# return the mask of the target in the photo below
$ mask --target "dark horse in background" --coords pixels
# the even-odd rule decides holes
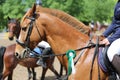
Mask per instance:
[[[93,32],[97,34],[97,33],[101,34],[106,30],[109,25],[107,24],[99,23],[101,22],[97,21],[94,23],[90,23],[90,26]]]
[[[7,29],[9,30],[7,30],[9,34],[8,36],[9,40],[14,40],[14,37],[18,38],[19,36],[20,31],[21,27],[20,29],[20,23],[19,19],[11,18],[8,16],[8,20]],[[27,68],[28,72],[28,79],[31,79],[32,75],[33,72],[33,76],[34,80],[36,77],[36,73],[34,69],[35,68]]]
[[[14,55],[16,45],[15,44],[11,44],[13,45],[8,46],[5,48],[6,47],[1,47],[0,50],[0,62],[1,60],[0,65],[0,80],[4,80],[8,75],[8,80],[12,80],[13,71],[16,67],[18,63],[19,64],[23,66],[28,68],[28,74],[29,72],[28,80],[29,80],[31,79],[30,72],[29,73],[30,69],[30,67],[33,71],[33,80],[36,80],[36,74],[34,70],[35,67],[39,67],[38,66],[36,63],[36,61],[39,59],[35,58],[28,58],[24,60],[26,61],[22,60],[18,60]],[[9,35],[9,39],[12,40],[13,40],[14,34],[16,37],[17,38],[18,38],[20,31],[19,33],[20,29],[20,25],[18,20],[16,19],[12,19],[8,18],[9,22],[8,20],[9,23],[8,24],[9,29],[8,27]],[[44,80],[45,76],[47,70],[50,69],[53,73],[54,71],[54,73],[57,77],[58,78],[60,76],[54,68],[53,66],[54,58],[56,57],[50,57],[52,58],[48,58],[46,59],[47,67],[48,68],[43,68],[41,79],[42,80]],[[3,68],[5,69],[3,72]]]
[[[21,28],[20,27],[20,20],[19,19],[11,18],[9,16],[7,17],[8,19],[7,30],[9,34],[8,38],[10,39],[8,40],[14,40],[14,37],[16,37],[16,40],[19,36]]]
[[[18,38],[19,36],[20,31],[21,27],[20,29],[20,23],[19,19],[11,18],[8,16],[8,26],[7,24],[8,28],[7,27],[9,35],[8,36],[9,40],[14,40],[14,37]],[[32,72],[33,73],[33,77],[35,80],[36,76],[36,73],[34,69],[35,68],[27,68],[28,72],[28,78],[29,80],[32,76]]]

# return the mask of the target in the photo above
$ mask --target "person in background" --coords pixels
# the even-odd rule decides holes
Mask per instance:
[[[103,37],[105,38],[101,41],[101,43],[107,45],[105,46],[109,46],[107,53],[107,55],[109,59],[109,60],[112,64],[119,76],[120,76],[120,0],[118,0],[115,7],[114,12],[114,14],[113,19],[111,24],[105,31],[102,36]]]
[[[42,6],[42,0],[36,0],[36,4]]]
[[[91,29],[95,28],[94,27],[94,21],[92,20],[90,24]]]

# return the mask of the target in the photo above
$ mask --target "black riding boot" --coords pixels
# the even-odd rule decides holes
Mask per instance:
[[[37,61],[37,64],[43,66],[45,69],[46,67],[46,63],[44,59],[46,58],[42,57],[38,59],[40,60]],[[51,52],[51,48],[45,48],[42,53],[42,55],[46,55],[50,53]]]
[[[120,78],[120,56],[116,54],[113,58],[112,63],[112,64]]]
[[[110,46],[106,46],[104,49],[103,56],[104,54],[103,58],[104,57],[105,66],[106,66],[109,72],[108,71],[109,75],[108,80],[117,80],[116,72],[113,66],[112,65],[112,64],[109,60],[107,55],[107,51],[109,47]]]

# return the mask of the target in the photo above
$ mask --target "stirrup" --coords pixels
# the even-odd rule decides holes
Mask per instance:
[[[111,74],[109,76],[108,80],[117,80],[117,76],[115,72],[111,72]]]
[[[39,59],[36,64],[39,65],[40,65],[45,68],[46,68],[46,63],[41,59]]]

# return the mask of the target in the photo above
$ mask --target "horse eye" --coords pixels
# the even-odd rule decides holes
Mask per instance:
[[[27,30],[27,27],[23,27],[22,30],[25,31]]]

